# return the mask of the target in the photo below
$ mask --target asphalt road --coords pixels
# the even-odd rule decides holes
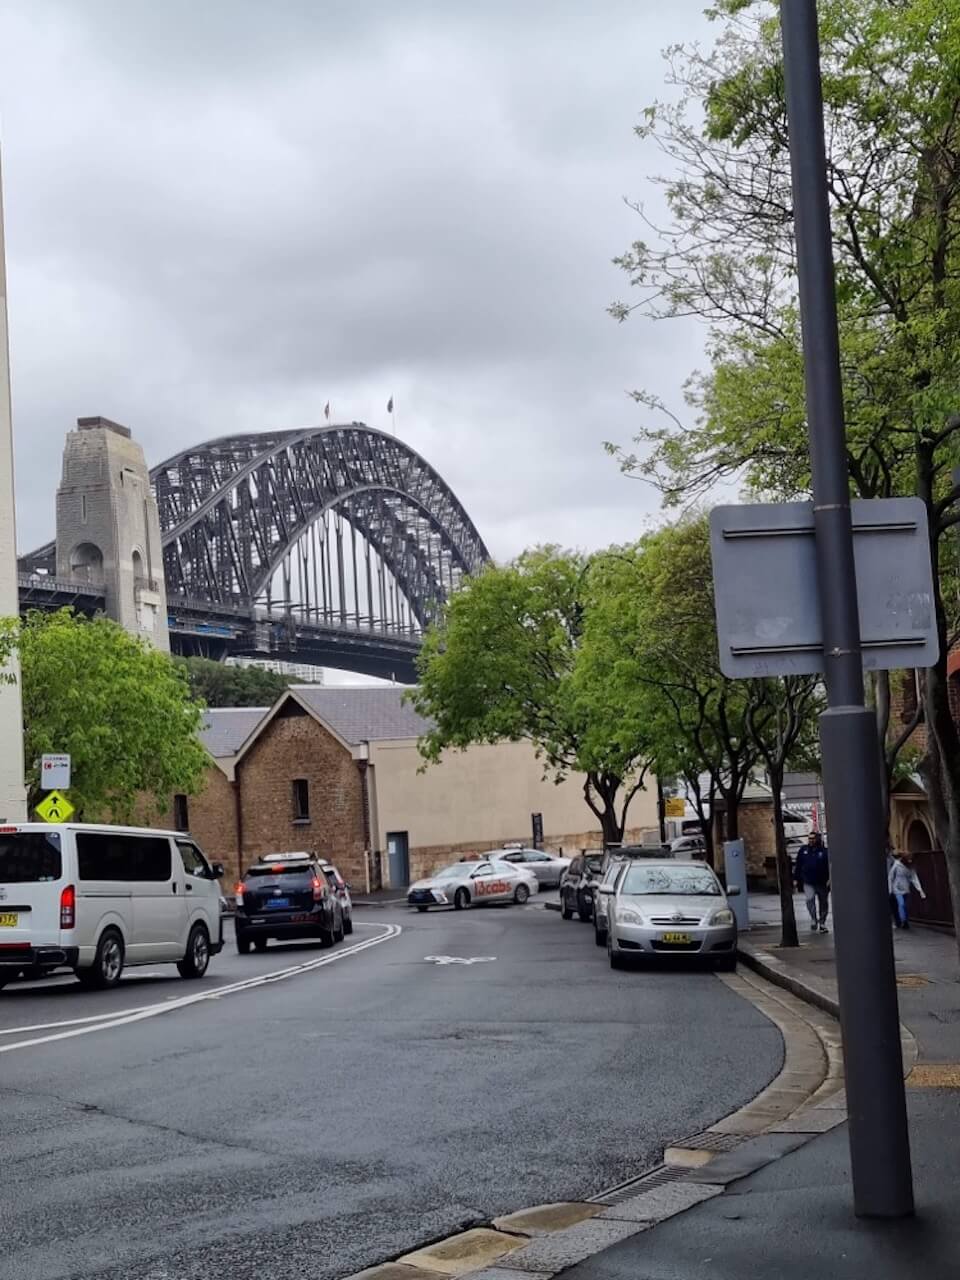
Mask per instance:
[[[782,1051],[777,1030],[708,972],[611,972],[588,927],[533,906],[422,914],[399,908],[357,911],[355,935],[330,952],[295,944],[240,958],[231,944],[201,983],[183,982],[172,967],[130,977],[111,993],[84,993],[73,980],[9,988],[0,995],[0,1223],[0,1278],[14,1280],[97,1277],[101,1280],[336,1279],[479,1218],[549,1200],[587,1196],[651,1166],[665,1144],[707,1124],[754,1096],[780,1068]],[[490,958],[471,964],[439,963],[426,957]]]

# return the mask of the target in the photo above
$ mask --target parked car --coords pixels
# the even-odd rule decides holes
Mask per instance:
[[[259,952],[265,950],[270,939],[285,940],[317,936],[321,946],[330,946],[344,938],[344,919],[340,901],[319,860],[308,854],[295,854],[267,855],[248,869],[236,889],[235,929],[238,953],[247,954],[253,944]]]
[[[561,909],[562,919],[571,920],[576,911],[581,921],[588,922],[593,919],[595,890],[602,874],[605,854],[599,851],[585,853],[575,857],[561,879],[560,890]]]
[[[344,933],[348,935],[353,933],[351,888],[334,865],[326,860],[320,859],[320,865],[330,886],[340,902]]]
[[[653,861],[634,860],[625,867],[613,886],[604,886],[604,895],[607,899],[607,946],[611,968],[621,968],[627,959],[655,955],[675,955],[685,957],[707,957],[717,968],[732,970],[736,965],[737,930],[735,917],[717,877],[708,865],[699,862]],[[729,889],[729,897],[738,894],[739,888]]]
[[[220,863],[209,863],[192,840],[168,831],[103,825],[27,823],[0,826],[0,988],[18,976],[38,978],[60,969],[72,969],[85,987],[104,988],[118,984],[124,967],[173,961],[184,978],[200,978],[223,945],[218,877],[224,873]]]
[[[596,946],[606,946],[608,896],[601,892],[603,885],[614,885],[618,876],[625,865],[635,858],[651,858],[660,859],[671,856],[659,845],[625,845],[609,849],[605,852],[597,889],[593,896],[593,916]]]
[[[424,913],[432,906],[452,906],[457,910],[489,902],[510,902],[523,905],[538,891],[539,883],[535,875],[524,867],[517,866],[494,858],[452,864],[414,883],[408,890],[408,903]]]
[[[564,873],[569,867],[571,859],[560,855],[525,847],[517,849],[505,849],[494,854],[497,859],[525,868],[535,875],[541,887],[558,887]]]

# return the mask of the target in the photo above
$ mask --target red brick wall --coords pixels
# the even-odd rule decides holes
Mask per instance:
[[[218,766],[211,764],[206,771],[202,790],[195,795],[187,797],[187,814],[189,833],[211,861],[219,861],[224,864],[225,874],[221,883],[224,891],[229,895],[238,876],[238,863],[235,796],[233,785]],[[158,822],[151,820],[151,825],[157,825],[173,830],[175,826],[175,814],[173,797],[163,818]]]
[[[349,751],[295,704],[288,704],[263,731],[235,769],[241,797],[242,851],[245,864],[265,853],[305,850],[330,858],[358,889],[365,885],[362,792],[359,770]],[[309,791],[309,822],[294,821],[293,779],[305,778]]]

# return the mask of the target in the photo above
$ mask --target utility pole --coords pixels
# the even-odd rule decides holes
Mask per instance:
[[[865,705],[841,380],[830,213],[828,200],[816,0],[780,0],[808,422],[812,467],[816,554],[827,702],[820,724],[824,788],[829,828],[837,974],[844,1055],[855,1212],[858,1216],[892,1218],[913,1213],[913,1193],[894,961],[884,863],[885,837],[875,716]]]
[[[2,171],[0,171],[0,618],[17,618],[19,613],[14,498],[12,419],[10,388],[2,184]],[[23,754],[23,723],[19,665],[15,656],[1,674],[14,676],[14,682],[0,681],[0,822],[23,821],[27,817]]]

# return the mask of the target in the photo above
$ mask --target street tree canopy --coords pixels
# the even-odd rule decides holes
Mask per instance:
[[[946,660],[957,631],[956,595],[940,551],[960,519],[960,493],[951,474],[960,461],[960,0],[820,0],[820,21],[827,156],[852,494],[866,498],[917,494],[927,506],[942,658],[924,676],[923,715],[929,729],[923,772],[950,872],[954,912],[960,920],[960,737],[949,707]],[[635,393],[645,415],[635,449],[619,452],[623,469],[659,483],[668,503],[685,503],[710,491],[718,480],[739,481],[753,497],[808,497],[810,478],[797,304],[789,154],[778,8],[771,0],[716,0],[712,10],[719,34],[713,49],[677,46],[667,54],[679,101],[649,107],[638,132],[656,139],[674,171],[663,183],[670,217],[619,259],[636,293],[612,309],[621,320],[634,310],[658,319],[695,314],[707,322],[710,369],[690,377],[685,407],[664,405],[653,388]],[[886,737],[890,689],[883,675],[877,682],[878,723]],[[887,776],[894,772],[903,734],[887,746]]]
[[[491,566],[467,581],[448,603],[442,620],[428,631],[419,660],[419,685],[410,696],[417,709],[433,726],[420,743],[426,760],[437,762],[445,749],[510,740],[531,742],[544,761],[546,772],[558,782],[574,770],[585,775],[584,796],[609,842],[622,839],[630,803],[651,764],[651,746],[646,730],[650,692],[644,685],[626,689],[609,679],[610,655],[588,654],[583,630],[593,604],[596,559],[548,547],[529,551],[505,567]]]
[[[52,614],[31,613],[19,631],[18,643],[21,671],[28,789],[31,807],[39,800],[39,758],[45,752],[68,752],[72,760],[71,800],[84,820],[132,821],[145,803],[163,813],[172,793],[194,793],[199,787],[208,758],[197,736],[203,717],[203,705],[192,699],[184,677],[170,657],[152,648],[106,618],[84,620],[65,610]]]

